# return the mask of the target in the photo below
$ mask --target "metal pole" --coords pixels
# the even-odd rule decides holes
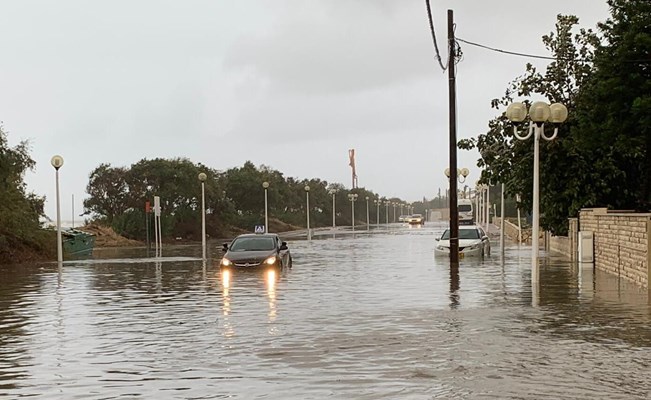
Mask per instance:
[[[519,205],[520,199],[520,194],[516,195],[517,207],[518,230],[518,244],[520,245],[522,241],[521,228],[521,218]]]
[[[61,227],[60,204],[59,178],[59,170],[60,169],[56,168],[56,204],[57,226],[57,261],[62,264],[63,259],[62,238]]]
[[[376,219],[376,225],[379,227],[380,222],[379,219],[380,218],[379,213],[380,202],[378,201],[376,204],[376,214],[377,212]]]
[[[504,254],[505,248],[505,231],[504,233],[505,225],[504,216],[505,210],[504,197],[504,193],[505,187],[503,182],[501,185],[501,193],[500,224],[500,249],[502,254]]]
[[[306,207],[307,223],[307,239],[310,240],[311,240],[310,224],[310,215],[309,196],[309,191],[306,191],[306,201],[307,209]]]
[[[335,216],[336,215],[335,210],[336,205],[335,200],[335,193],[332,193],[332,210],[333,208],[332,217],[332,227],[336,229],[336,225]]]
[[[449,106],[449,159],[450,177],[449,181],[450,187],[449,195],[450,213],[450,264],[456,267],[459,261],[459,247],[458,232],[459,228],[458,213],[457,188],[457,155],[456,148],[457,144],[456,135],[456,79],[455,75],[456,43],[454,36],[454,28],[453,11],[449,9],[447,13],[448,31],[448,48],[449,52],[448,59]]]
[[[532,227],[532,282],[538,282],[538,276],[539,226],[539,144],[540,128],[536,123],[534,131],[534,160],[533,183],[533,204]]]
[[[150,236],[150,214],[148,210],[146,208],[145,213],[146,220],[145,218],[146,226],[146,233],[147,253],[147,257],[149,257],[149,253],[151,249]]]
[[[355,228],[355,217],[354,210],[355,212],[354,203],[354,198],[351,197],[351,203],[352,221],[352,229],[354,232]]]
[[[389,206],[388,202],[385,202],[385,218],[387,227],[388,227],[389,221]]]
[[[264,192],[265,212],[265,233],[268,233],[268,193],[267,188],[264,188]]]
[[[486,231],[488,235],[490,225],[490,185],[487,185],[486,192],[485,213],[485,217]]]
[[[203,180],[201,183],[202,205],[202,259],[206,261],[206,225],[205,202],[205,186]]]
[[[158,231],[159,247],[158,245],[159,251],[159,257],[162,257],[162,230],[161,217],[159,214],[158,219]]]
[[[481,192],[478,190],[480,189],[475,189],[475,224],[479,224],[479,221],[482,219],[478,217],[480,213],[479,210],[479,199],[481,195]]]
[[[369,199],[370,198],[366,197],[366,202],[367,220],[367,230],[370,230],[370,222],[369,205]]]
[[[74,194],[72,194],[72,227],[74,230],[75,223],[74,219],[75,215],[74,210]]]
[[[158,217],[154,211],[154,225],[155,253],[155,257],[159,257],[159,241],[158,237],[159,233],[158,226]]]

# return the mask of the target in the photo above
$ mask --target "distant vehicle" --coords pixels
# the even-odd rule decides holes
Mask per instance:
[[[224,242],[222,250],[224,255],[220,263],[220,267],[248,268],[263,267],[292,268],[292,258],[286,242],[284,242],[275,234],[244,234],[235,238],[230,244]]]
[[[413,214],[413,215],[406,217],[406,222],[412,225],[423,225],[424,223],[424,217],[420,214]]]
[[[471,225],[469,226],[459,226],[459,254],[460,258],[471,256],[479,256],[483,258],[485,256],[490,255],[491,246],[490,241],[484,230],[480,226]],[[440,238],[435,239],[438,241],[435,251],[435,255],[440,256],[449,255],[450,251],[450,230],[448,227]]]
[[[400,215],[398,219],[399,222],[407,222],[407,218],[410,216],[407,215]]]
[[[473,211],[473,207],[471,199],[458,199],[458,207],[459,225],[470,225],[474,224]]]

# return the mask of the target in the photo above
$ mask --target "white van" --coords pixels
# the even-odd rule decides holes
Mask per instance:
[[[473,213],[473,208],[472,201],[469,199],[462,198],[458,200],[458,207],[459,225],[470,225],[474,224]]]

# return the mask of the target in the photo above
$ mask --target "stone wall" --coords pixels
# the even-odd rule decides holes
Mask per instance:
[[[568,236],[553,236],[547,231],[545,235],[546,250],[556,252],[564,255],[572,261],[576,261],[578,258],[578,218],[569,218],[569,223]]]
[[[649,287],[650,246],[651,228],[651,213],[637,213],[610,211],[604,208],[596,208],[594,209],[584,209],[580,211],[579,225],[580,231],[592,231],[594,235],[594,260],[596,269],[604,271],[633,282],[643,287]]]
[[[505,227],[505,236],[511,240],[517,243],[518,241],[518,226],[512,223],[505,219],[504,223]],[[530,235],[530,230],[522,229],[522,240],[525,241]],[[493,217],[493,224],[499,228],[501,221],[501,217]]]
[[[570,242],[569,237],[565,236],[554,236],[549,234],[546,239],[548,241],[548,245],[547,250],[555,252],[565,255],[569,258],[571,257]]]

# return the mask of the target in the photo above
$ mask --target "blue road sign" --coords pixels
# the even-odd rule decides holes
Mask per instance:
[[[265,226],[263,225],[255,225],[254,232],[257,233],[265,233]]]

